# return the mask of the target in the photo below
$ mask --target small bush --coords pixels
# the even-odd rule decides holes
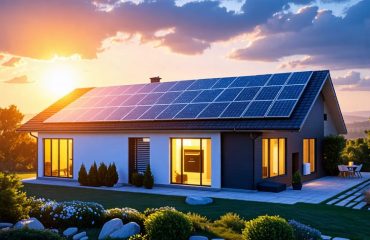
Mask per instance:
[[[115,163],[109,165],[107,174],[106,179],[106,183],[108,187],[113,187],[116,183],[117,185],[118,179],[118,175],[117,170],[115,164]]]
[[[57,234],[51,231],[45,230],[44,231],[27,229],[20,229],[18,230],[17,230],[0,231],[0,239],[9,240],[36,240],[34,239],[41,240],[62,240],[65,239],[61,237]]]
[[[297,170],[298,171],[294,172],[292,179],[292,184],[300,184],[302,183],[301,179],[301,175],[299,171]]]
[[[316,229],[309,226],[301,223],[294,220],[289,220],[289,223],[292,228],[293,228],[293,232],[296,240],[321,240],[321,232]]]
[[[294,240],[293,233],[293,229],[286,220],[278,216],[269,216],[260,216],[255,219],[246,222],[245,228],[242,233],[245,240]]]
[[[48,200],[40,199],[33,199],[32,204],[33,208],[30,213],[30,216],[39,219],[46,227],[51,228],[64,228],[72,226],[83,227],[95,227],[101,225],[104,219],[105,211],[102,205],[92,202],[70,201],[72,202],[57,202]]]
[[[108,171],[107,167],[104,163],[100,163],[98,170],[98,182],[100,186],[106,186],[108,185],[106,180],[108,179],[106,178]]]
[[[144,215],[147,216],[148,216],[159,211],[169,210],[172,211],[177,211],[174,207],[166,206],[158,208],[148,208],[144,211]]]
[[[196,213],[187,213],[187,216],[192,223],[193,227],[196,232],[203,231],[207,231],[210,223],[208,219],[204,216],[202,216]]]
[[[151,169],[149,163],[146,168],[146,170],[144,174],[143,184],[145,188],[150,189],[152,189],[154,184],[154,176],[152,174]]]
[[[134,172],[132,175],[132,184],[137,187],[142,187],[143,185],[144,175],[142,173]]]
[[[146,235],[138,234],[132,236],[127,240],[147,240],[148,239]]]
[[[79,171],[78,176],[78,181],[80,184],[80,185],[84,186],[88,186],[89,182],[88,181],[88,175],[84,164],[82,164]]]
[[[171,240],[175,239],[180,240],[187,240],[192,232],[192,224],[188,217],[184,214],[180,212],[171,210],[164,210],[162,211],[158,211],[150,215],[144,222],[146,231],[149,239],[152,240]]]
[[[97,166],[95,161],[92,166],[90,168],[88,175],[88,185],[90,186],[97,187],[99,186],[98,175],[98,171]]]
[[[22,191],[23,186],[20,180],[16,176],[15,174],[0,173],[0,220],[11,222],[15,222],[23,218],[27,218],[30,209],[29,204],[25,192]]]
[[[224,215],[220,217],[220,219],[215,221],[214,223],[217,227],[217,225],[232,229],[234,232],[241,233],[245,226],[245,220],[242,219],[238,214],[232,213],[229,212]]]
[[[145,215],[141,213],[135,209],[129,208],[112,208],[114,209],[109,209],[105,211],[105,221],[108,221],[115,218],[120,218],[123,222],[125,224],[131,222],[135,222],[140,225],[141,229],[144,229],[144,225]]]

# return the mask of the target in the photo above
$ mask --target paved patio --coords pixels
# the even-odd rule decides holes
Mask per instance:
[[[370,178],[370,173],[363,173],[363,178],[344,179],[342,178],[329,176],[314,180],[304,184],[301,191],[295,191],[289,188],[285,191],[279,193],[275,193],[252,191],[236,191],[230,190],[210,191],[191,189],[168,187],[155,187],[152,189],[139,188],[130,186],[123,186],[111,188],[103,187],[98,188],[98,189],[110,191],[133,192],[156,194],[178,196],[203,196],[215,198],[240,200],[249,201],[265,202],[287,204],[294,204],[300,202],[318,204],[342,192],[366,181]],[[92,188],[90,187],[83,187],[74,181],[47,180],[41,179],[24,179],[23,182],[33,184],[38,184],[64,186],[80,188]]]

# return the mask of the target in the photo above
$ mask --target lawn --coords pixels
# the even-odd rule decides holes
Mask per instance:
[[[310,204],[300,203],[293,205],[241,201],[235,200],[215,199],[215,202],[211,205],[199,207],[186,205],[183,197],[166,196],[150,194],[119,192],[99,190],[100,189],[79,189],[67,187],[40,185],[28,184],[24,184],[27,195],[32,196],[42,197],[60,201],[67,200],[93,201],[102,204],[105,208],[120,207],[130,207],[142,211],[149,207],[172,206],[181,211],[188,212],[196,212],[212,219],[216,219],[221,215],[227,212],[233,212],[237,213],[248,220],[258,216],[267,214],[272,215],[279,215],[287,219],[294,219],[317,228],[324,234],[334,236],[346,237],[352,239],[369,239],[370,233],[370,211],[364,210],[356,210],[322,204]]]
[[[36,172],[17,172],[16,175],[21,179],[33,178],[36,177]]]

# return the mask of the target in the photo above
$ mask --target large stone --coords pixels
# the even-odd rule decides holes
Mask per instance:
[[[130,237],[136,234],[139,234],[140,232],[140,227],[137,223],[133,222],[129,222],[121,227],[121,228],[110,234],[109,237],[115,239],[115,238],[122,239],[122,238],[125,239]]]
[[[194,196],[188,196],[185,201],[187,204],[192,205],[204,205],[211,204],[213,201],[213,199],[208,197]]]
[[[79,240],[84,237],[86,236],[86,232],[81,232],[79,233],[75,235],[74,235],[72,239],[75,240]]]
[[[65,237],[69,237],[74,235],[78,232],[78,228],[76,227],[69,227],[71,228],[67,228],[63,233],[63,234]]]
[[[123,227],[123,223],[121,219],[117,218],[115,218],[105,223],[102,228],[99,235],[98,239],[101,240],[106,238],[110,236],[110,234],[114,232]]]
[[[189,237],[189,240],[208,240],[208,238],[204,236],[193,236]]]
[[[11,223],[0,223],[0,229],[4,228],[8,228],[9,226],[9,228],[13,227],[13,224]]]
[[[86,237],[83,237],[79,240],[88,240],[89,239],[88,236],[84,236]]]
[[[14,226],[15,229],[19,229],[26,228],[36,230],[44,230],[45,228],[42,223],[35,218],[32,218],[23,220],[17,222]]]
[[[323,235],[320,237],[324,240],[328,240],[332,239],[331,236]]]

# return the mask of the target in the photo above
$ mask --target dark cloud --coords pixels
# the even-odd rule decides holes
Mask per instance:
[[[247,0],[242,7],[241,13],[229,11],[217,1],[198,1],[187,3],[181,6],[177,6],[174,0],[162,0],[158,1],[146,0],[137,4],[130,2],[116,3],[119,1],[99,1],[93,5],[91,1],[83,0],[51,0],[47,1],[41,0],[2,0],[0,10],[0,26],[1,32],[0,51],[22,56],[45,59],[51,57],[56,54],[66,56],[74,54],[79,54],[86,58],[94,58],[104,39],[115,36],[117,32],[125,32],[131,34],[140,33],[144,40],[157,40],[174,51],[189,54],[197,54],[202,52],[214,42],[227,40],[243,33],[252,31],[256,26],[264,23],[276,13],[288,7],[287,0]],[[174,33],[156,38],[155,32],[173,27]],[[114,7],[112,11],[98,11],[99,6],[108,4]]]
[[[259,27],[261,31],[259,38],[246,48],[237,50],[231,54],[232,58],[247,60],[272,61],[278,61],[285,57],[296,55],[301,55],[308,56],[301,60],[295,61],[292,64],[305,66],[310,65],[316,65],[328,67],[333,69],[366,68],[370,67],[370,0],[364,0],[349,8],[345,17],[335,17],[331,11],[320,11],[315,7],[307,7],[295,14],[290,13],[282,14],[277,14],[266,23]]]
[[[29,81],[27,76],[26,75],[22,75],[22,76],[15,77],[6,81],[4,81],[4,83],[13,84],[24,84],[33,83]]]
[[[333,79],[334,84],[338,86],[342,86],[341,90],[346,91],[370,91],[370,77],[361,77],[360,73],[355,71],[351,71],[346,74],[347,75],[337,77]]]
[[[21,60],[21,58],[19,57],[13,57],[11,58],[7,61],[2,64],[2,66],[11,67],[13,67],[17,65]]]

